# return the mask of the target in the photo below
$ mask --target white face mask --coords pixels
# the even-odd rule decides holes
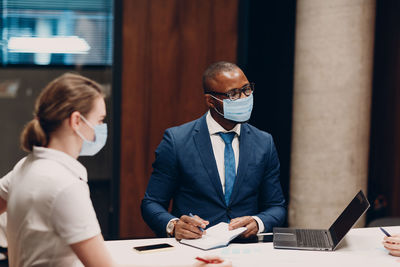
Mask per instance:
[[[82,147],[79,155],[82,156],[92,156],[98,153],[104,146],[106,142],[107,136],[107,124],[103,123],[98,125],[92,126],[90,122],[81,115],[80,116],[82,119],[89,127],[93,129],[95,133],[95,137],[94,141],[90,141],[85,138],[77,129],[76,132],[80,137],[83,141]]]

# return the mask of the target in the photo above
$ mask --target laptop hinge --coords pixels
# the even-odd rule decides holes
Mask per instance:
[[[332,249],[333,248],[335,247],[331,234],[331,233],[330,231],[326,230],[325,233],[327,236],[329,243]]]

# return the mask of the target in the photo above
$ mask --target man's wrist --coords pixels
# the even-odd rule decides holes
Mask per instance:
[[[168,222],[168,223],[166,227],[166,232],[169,238],[170,237],[174,237],[175,230],[175,226],[176,224],[179,220],[179,218],[174,218],[172,219]]]
[[[263,232],[265,228],[263,223],[261,219],[257,216],[252,216],[252,217],[256,222],[258,226],[258,232],[256,233],[261,233]]]

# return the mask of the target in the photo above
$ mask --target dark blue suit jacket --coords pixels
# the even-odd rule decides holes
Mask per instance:
[[[143,217],[146,222],[158,236],[166,236],[166,226],[170,219],[191,213],[195,214],[209,221],[211,226],[223,221],[228,223],[230,219],[242,216],[257,216],[264,222],[265,232],[270,232],[273,227],[282,225],[286,215],[285,202],[279,179],[280,167],[278,156],[271,135],[256,128],[246,123],[242,124],[239,145],[239,161],[237,174],[229,205],[226,205],[219,176],[206,121],[206,114],[198,119],[180,126],[167,129],[161,142],[156,151],[156,158],[153,164],[153,170],[141,207]],[[173,202],[171,214],[167,211],[171,198]]]

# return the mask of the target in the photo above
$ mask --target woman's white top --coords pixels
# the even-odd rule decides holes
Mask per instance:
[[[94,209],[90,198],[90,194],[87,182],[87,173],[85,167],[72,157],[60,151],[42,147],[34,147],[33,152],[18,162],[14,169],[0,180],[0,196],[7,201],[7,214],[8,218],[7,229],[9,260],[10,266],[74,266],[81,263],[73,252],[69,245],[89,239],[101,233]]]

